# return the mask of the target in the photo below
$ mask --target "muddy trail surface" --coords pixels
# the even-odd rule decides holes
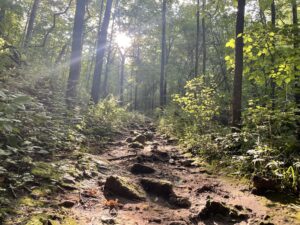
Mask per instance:
[[[62,186],[60,193],[51,197],[49,207],[41,209],[37,207],[24,207],[20,209],[23,214],[29,214],[47,213],[47,220],[41,220],[41,216],[30,220],[27,225],[43,224],[52,225],[60,224],[71,225],[75,224],[84,225],[103,225],[108,224],[131,225],[161,224],[165,225],[212,224],[236,224],[283,225],[297,224],[297,204],[285,204],[252,194],[249,186],[209,170],[207,166],[187,153],[180,150],[175,139],[169,138],[156,132],[154,126],[150,123],[146,125],[133,125],[131,130],[124,132],[118,140],[111,142],[105,151],[101,151],[96,155],[88,157],[88,161],[84,161],[86,167],[93,161],[99,172],[83,170],[85,179],[80,180],[79,184],[73,185],[73,178],[69,176],[64,177],[65,182],[70,184]],[[81,163],[82,155],[80,159],[76,159],[73,163]],[[101,148],[95,144],[94,149]]]
[[[157,134],[154,127],[150,125],[145,127],[141,126],[134,128],[119,141],[112,143],[108,151],[100,156],[110,162],[110,166],[99,180],[86,180],[83,186],[87,187],[93,193],[81,194],[78,204],[72,208],[72,213],[80,224],[106,224],[135,225],[158,224],[178,225],[195,224],[270,224],[297,224],[296,220],[290,215],[290,209],[287,205],[277,204],[265,198],[251,194],[249,186],[239,184],[235,182],[231,182],[211,172],[191,158],[189,154],[182,153],[176,145],[176,140]],[[67,194],[64,199],[72,198],[72,194]]]

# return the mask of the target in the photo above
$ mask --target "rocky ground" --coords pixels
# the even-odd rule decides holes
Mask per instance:
[[[251,193],[251,187],[226,177],[210,170],[198,159],[192,158],[190,154],[182,151],[176,146],[177,140],[156,133],[153,125],[149,124],[145,126],[133,126],[131,130],[121,136],[119,141],[111,142],[106,151],[101,151],[95,156],[84,154],[79,155],[77,159],[76,171],[84,175],[84,179],[78,180],[75,173],[69,173],[63,177],[64,182],[54,196],[47,196],[47,191],[32,191],[29,198],[22,201],[26,202],[17,210],[22,210],[23,214],[34,215],[27,221],[27,225],[45,224],[50,225],[62,224],[99,225],[109,224],[130,225],[162,224],[167,225],[210,224],[248,224],[271,225],[297,224],[297,204],[289,203],[285,204],[281,201],[273,201],[261,196],[257,196]],[[41,204],[37,208],[37,203],[30,205],[32,199]],[[40,207],[46,202],[47,206]],[[97,145],[92,147],[97,149]]]

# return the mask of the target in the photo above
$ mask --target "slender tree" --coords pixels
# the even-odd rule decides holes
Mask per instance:
[[[206,29],[205,16],[206,4],[206,0],[203,0],[202,7],[202,45],[203,57],[202,72],[204,76],[206,73],[206,64],[207,58],[206,35]]]
[[[235,71],[233,87],[232,111],[232,123],[233,127],[238,128],[242,127],[241,126],[241,118],[242,96],[242,89],[243,67],[243,50],[244,44],[243,40],[244,24],[244,20],[245,8],[246,0],[238,0],[238,7],[236,23],[236,36],[235,57]]]
[[[109,72],[110,74],[110,69],[113,59],[113,49],[112,47],[113,39],[115,31],[115,20],[118,13],[118,8],[119,0],[116,0],[115,5],[115,9],[112,18],[112,22],[110,35],[109,40],[108,50],[106,63],[104,75],[104,79],[101,92],[101,95],[104,99],[108,94],[108,87],[107,87]]]
[[[271,7],[271,20],[272,30],[274,31],[276,27],[276,11],[275,0],[272,0]],[[274,79],[275,78],[271,78],[270,80],[271,88],[271,93],[272,105],[272,109],[275,109],[275,89],[276,85]],[[272,66],[273,65],[275,68],[275,59],[273,55],[271,55]],[[275,48],[275,44],[273,42],[272,47]]]
[[[93,102],[97,104],[99,101],[100,94],[101,76],[103,65],[103,61],[105,53],[106,48],[107,36],[110,19],[112,4],[113,0],[107,0],[105,12],[102,25],[98,32],[97,44],[96,53],[96,60],[93,79],[92,89],[91,94]]]
[[[166,86],[165,75],[166,54],[166,18],[167,4],[167,0],[163,0],[162,5],[162,30],[161,49],[161,64],[160,83],[160,106],[162,107],[166,104],[165,99],[165,90]]]
[[[70,65],[69,75],[67,87],[66,98],[67,105],[70,107],[73,104],[76,97],[77,88],[78,82],[80,76],[81,68],[82,46],[83,42],[82,37],[83,37],[84,25],[84,18],[85,14],[86,2],[85,0],[77,0],[76,3],[76,9],[73,29],[72,42],[71,52]]]
[[[297,121],[296,119],[297,125],[296,135],[298,142],[299,146],[300,144],[300,78],[299,74],[297,75],[299,72],[295,66],[296,79],[295,86],[295,99],[297,107],[296,115]],[[299,38],[298,19],[297,8],[297,4],[296,0],[292,0],[292,14],[293,22],[294,40],[294,48],[296,51],[299,47]]]
[[[125,68],[126,54],[121,52],[120,50],[121,59],[121,63],[120,78],[120,86],[119,84],[120,91],[119,96],[120,94],[120,105],[123,106],[124,104],[124,82],[125,72]]]
[[[199,50],[200,34],[200,0],[197,0],[197,9],[196,16],[197,24],[196,28],[197,32],[196,41],[196,45],[195,62],[195,72],[194,77],[198,76],[199,57]]]
[[[40,0],[33,0],[33,2],[30,14],[27,28],[24,43],[24,47],[27,47],[29,44],[31,40],[34,26],[35,21],[37,12],[40,2]]]

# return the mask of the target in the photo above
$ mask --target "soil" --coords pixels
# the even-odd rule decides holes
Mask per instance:
[[[219,224],[256,224],[260,225],[269,224],[283,225],[300,224],[296,217],[299,213],[299,202],[293,198],[294,202],[288,201],[288,196],[276,195],[277,199],[252,194],[250,185],[212,170],[204,163],[181,150],[174,140],[155,132],[147,126],[141,126],[125,133],[117,141],[111,142],[107,149],[98,156],[102,160],[109,162],[108,166],[103,168],[102,173],[80,181],[79,188],[73,191],[65,191],[56,197],[56,201],[61,202],[58,207],[64,207],[65,214],[76,221],[78,225],[101,225],[108,224],[131,225],[145,225],[152,224],[175,225],[204,224],[208,225]],[[112,176],[121,176],[135,187],[144,188],[140,181],[147,179],[161,181],[161,185],[167,185],[167,195],[163,195],[165,188],[158,195],[158,191],[145,189],[146,198],[138,201],[130,199],[130,195],[120,192],[117,196],[105,194],[106,179]],[[141,146],[136,147],[132,145],[137,136],[145,133],[153,135]],[[182,207],[178,203],[179,199],[188,202]],[[132,172],[133,165],[138,171]],[[173,204],[174,197],[177,202]],[[46,224],[55,224],[49,222]]]
[[[86,180],[83,185],[93,189],[100,189],[97,201],[87,201],[85,205],[81,205],[72,208],[72,212],[80,223],[94,225],[101,223],[106,224],[135,225],[160,224],[252,224],[298,224],[291,214],[294,211],[287,205],[272,201],[262,196],[256,196],[251,193],[251,188],[248,186],[223,175],[215,174],[204,167],[200,165],[195,165],[186,162],[193,162],[188,154],[181,152],[178,146],[173,145],[164,135],[155,134],[153,139],[145,144],[144,149],[136,148],[130,148],[125,140],[129,138],[134,139],[135,135],[148,130],[142,127],[139,129],[135,130],[122,137],[122,141],[112,145],[108,150],[100,156],[112,162],[112,167],[110,171],[107,171],[107,176],[116,174],[120,176],[126,177],[138,184],[141,178],[152,178],[170,181],[173,185],[173,189],[176,194],[181,197],[188,198],[191,203],[191,208],[175,208],[167,201],[162,197],[158,195],[148,195],[146,200],[141,202],[135,202],[128,199],[118,199],[121,205],[117,207],[113,216],[109,209],[105,209],[104,204],[106,200],[101,190],[105,182],[103,177],[102,181],[94,180]],[[202,221],[196,217],[205,206],[207,202],[212,200],[221,203],[229,207],[233,208],[247,215],[245,220],[229,221],[219,216],[217,212],[214,216]],[[141,163],[155,169],[156,173],[142,174],[131,174],[130,169],[135,163]],[[117,197],[111,199],[115,201]],[[161,154],[153,154],[158,152]]]

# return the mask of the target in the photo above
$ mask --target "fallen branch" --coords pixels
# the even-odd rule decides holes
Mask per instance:
[[[126,159],[130,158],[135,157],[138,155],[136,154],[130,154],[132,155],[128,155],[114,158],[108,159],[108,161],[115,161],[119,160]]]

